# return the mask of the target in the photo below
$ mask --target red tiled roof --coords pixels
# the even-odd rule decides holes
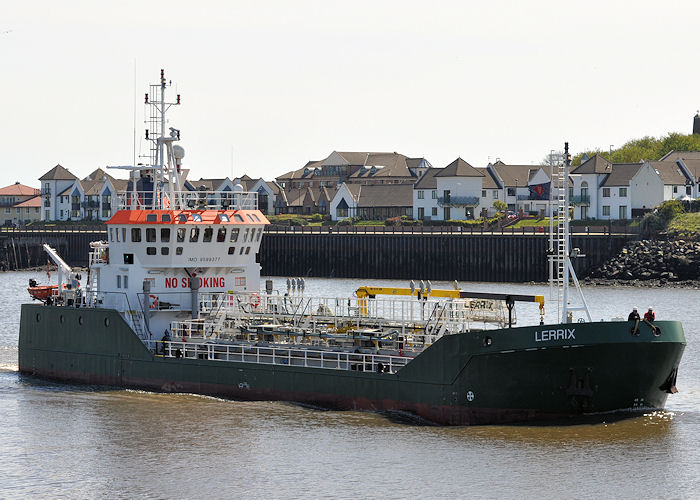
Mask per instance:
[[[0,189],[0,195],[13,196],[32,196],[40,194],[40,190],[18,183],[1,188]]]
[[[12,206],[18,208],[26,208],[24,207],[33,208],[41,208],[41,197],[38,195],[33,197]]]

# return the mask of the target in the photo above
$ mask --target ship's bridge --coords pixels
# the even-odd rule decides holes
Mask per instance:
[[[113,264],[122,265],[139,264],[144,267],[153,268],[189,267],[194,266],[222,267],[245,266],[258,251],[264,227],[270,223],[260,210],[123,210],[118,212],[107,222],[109,247]]]

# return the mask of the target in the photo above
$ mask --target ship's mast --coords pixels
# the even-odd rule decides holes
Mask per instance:
[[[169,135],[165,135],[166,119],[166,113],[172,105],[180,105],[179,93],[175,102],[167,102],[165,97],[166,89],[172,83],[167,81],[161,68],[159,84],[150,85],[150,92],[145,94],[144,104],[148,107],[145,122],[145,139],[150,142],[147,165],[108,167],[130,170],[130,177],[132,184],[132,188],[128,205],[133,208],[180,208],[178,193],[182,190],[181,182],[180,161],[184,156],[184,150],[180,147],[172,144],[180,139],[180,131],[171,127]],[[152,176],[153,187],[148,194],[137,189],[137,183],[144,173]]]
[[[550,199],[555,199],[557,203],[557,225],[555,245],[555,251],[549,251],[550,267],[550,285],[555,281],[557,282],[558,298],[558,314],[562,323],[571,322],[570,313],[577,310],[584,311],[588,321],[591,321],[589,310],[571,261],[572,257],[582,257],[578,248],[571,248],[569,217],[570,208],[569,189],[569,182],[571,158],[567,141],[565,145],[563,161],[559,162],[556,171],[551,180],[550,192],[556,191],[556,196],[551,194]],[[569,293],[569,284],[572,280],[577,288],[580,305],[572,305]],[[550,206],[550,217],[552,217],[552,206]]]

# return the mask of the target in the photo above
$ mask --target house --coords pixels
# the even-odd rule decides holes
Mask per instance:
[[[348,217],[359,217],[363,219],[382,220],[393,217],[412,216],[413,184],[365,185],[352,183],[343,183],[338,189],[330,204],[330,212],[332,220],[341,220]]]
[[[432,165],[424,158],[410,158],[396,152],[343,152],[333,151],[326,159],[317,161],[310,161],[302,168],[282,175],[275,179],[283,189],[297,189],[323,187],[337,188],[342,183],[351,183],[367,185],[415,183]]]
[[[498,199],[506,203],[508,210],[516,212],[535,213],[549,215],[550,173],[550,167],[542,165],[511,165],[498,161],[487,166],[487,170],[492,174],[499,189]],[[492,189],[492,197],[496,197],[496,192]]]
[[[470,220],[475,218],[475,209],[479,206],[482,192],[484,174],[459,157],[435,174],[438,196],[437,201],[439,207],[437,220]]]
[[[57,165],[39,178],[41,185],[42,206],[41,209],[42,215],[41,220],[59,220],[59,216],[61,208],[57,207],[60,201],[59,193],[65,192],[78,178],[58,163]],[[64,206],[63,211],[68,209]]]
[[[595,155],[571,170],[573,187],[573,192],[570,198],[571,202],[574,207],[574,213],[573,218],[581,220],[588,219],[595,219],[599,218],[599,187],[604,181],[607,176],[612,172],[613,164],[606,159],[599,155]]]
[[[441,171],[441,168],[429,168],[416,183],[413,188],[413,218],[417,220],[438,220],[439,214],[438,200],[437,181],[435,175]]]
[[[40,195],[42,191],[16,182],[15,184],[0,188],[0,207],[3,224],[19,226],[40,219],[41,201]]]

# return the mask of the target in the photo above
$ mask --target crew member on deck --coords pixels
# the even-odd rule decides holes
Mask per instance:
[[[634,307],[632,311],[629,315],[628,317],[628,321],[638,321],[641,319],[639,314],[638,311],[637,307]]]
[[[655,314],[652,307],[650,306],[644,316],[644,320],[647,321],[654,321],[655,319]]]

